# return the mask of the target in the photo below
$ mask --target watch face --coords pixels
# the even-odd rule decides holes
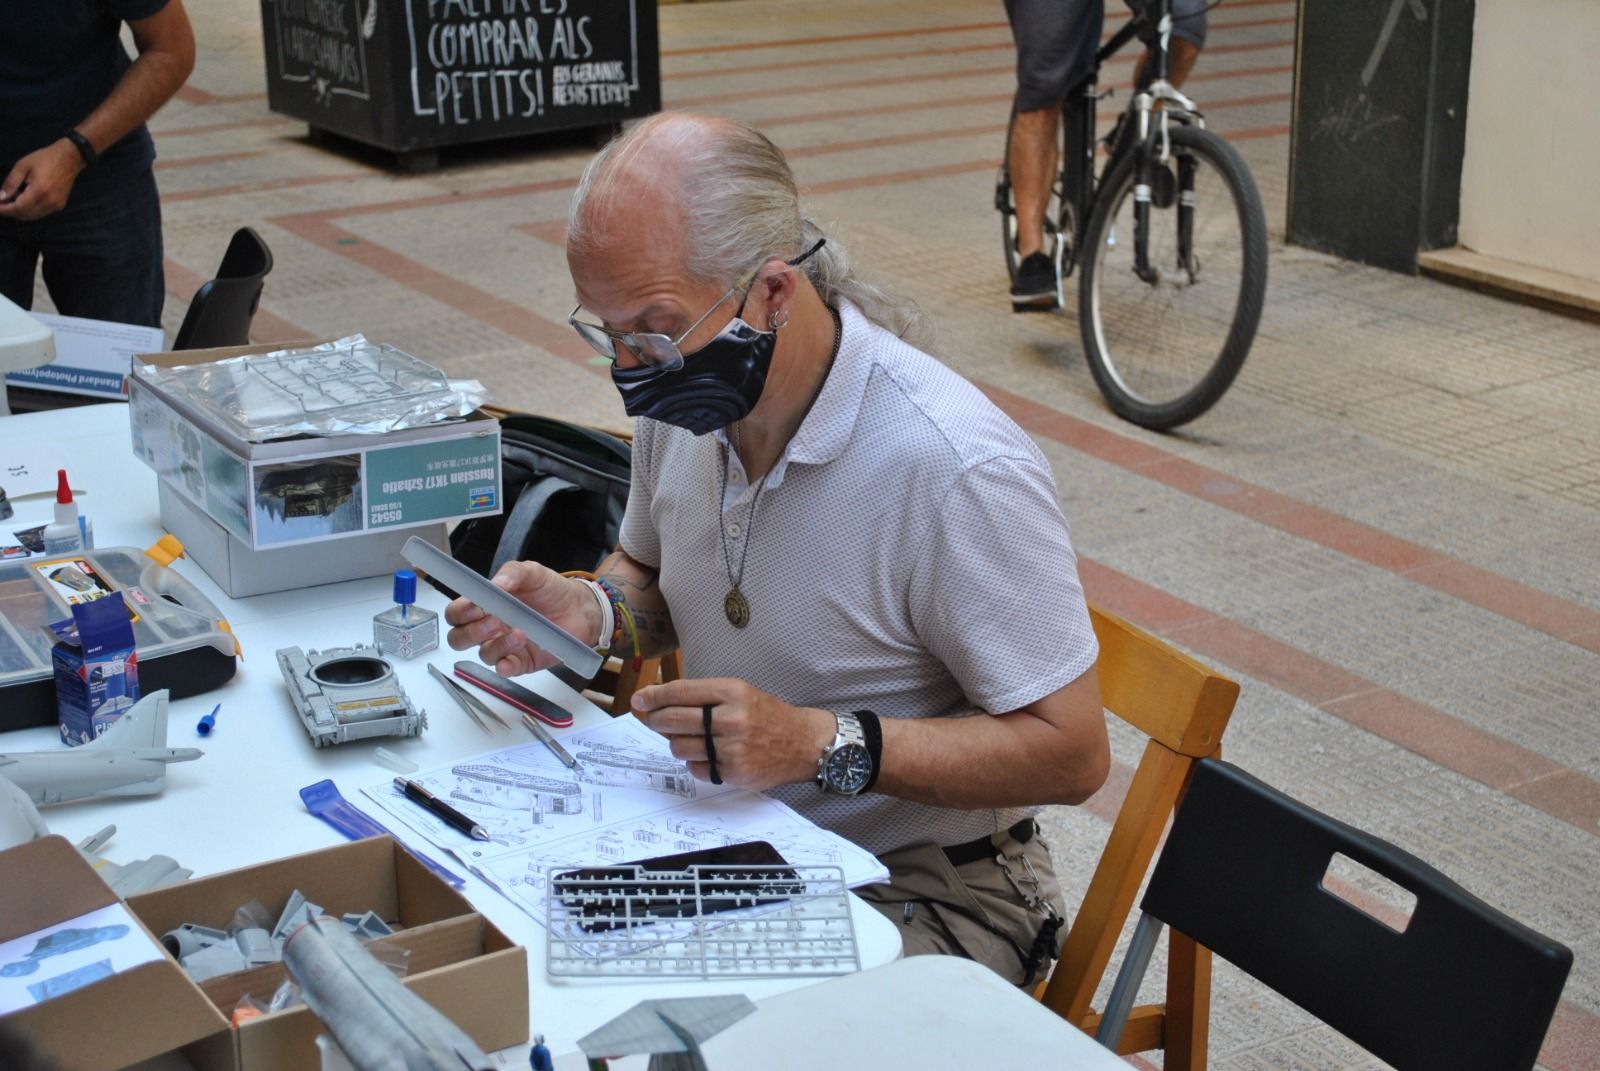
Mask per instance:
[[[828,786],[838,793],[858,793],[867,783],[871,775],[871,759],[866,747],[854,743],[841,746],[832,752],[827,761],[825,775]]]

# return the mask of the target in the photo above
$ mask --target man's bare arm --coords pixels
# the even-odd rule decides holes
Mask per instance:
[[[643,656],[649,658],[658,657],[678,648],[678,641],[668,607],[659,587],[659,571],[637,561],[619,548],[597,568],[596,575],[613,586],[622,597],[634,619]]]
[[[1109,770],[1109,749],[1097,678],[1093,667],[1075,681],[1023,709],[994,716],[976,712],[968,717],[881,718],[882,752],[880,776],[872,791],[939,806],[972,809],[1082,802],[1101,787]],[[697,778],[708,779],[703,708],[714,707],[716,743],[720,773],[730,783],[755,790],[813,780],[821,752],[835,739],[836,719],[827,709],[791,706],[740,679],[684,679],[648,687],[636,692],[631,703],[653,729],[670,737],[673,755],[688,761]]]
[[[106,149],[153,116],[182,86],[192,72],[195,61],[195,43],[191,26],[181,0],[171,0],[162,10],[147,18],[128,23],[139,54],[109,95],[76,127],[99,152]]]
[[[931,805],[964,809],[1031,805],[1043,803],[1080,804],[1099,789],[1107,776],[1110,760],[1106,724],[1095,670],[1091,667],[1082,677],[1023,709],[996,716],[978,713],[966,718],[881,719],[883,742],[882,766],[875,791]]]
[[[103,102],[76,127],[97,153],[105,150],[150,118],[183,84],[194,66],[195,48],[192,31],[181,0],[171,0],[159,13],[130,23],[139,55]],[[68,203],[74,181],[86,164],[76,146],[65,136],[19,160],[0,184],[0,217],[34,221],[58,211]]]

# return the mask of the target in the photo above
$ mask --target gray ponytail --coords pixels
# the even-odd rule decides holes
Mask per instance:
[[[567,243],[578,251],[594,245],[593,223],[628,207],[629,183],[608,180],[631,175],[635,164],[675,182],[681,193],[682,222],[687,234],[688,270],[698,280],[727,285],[752,271],[769,256],[782,255],[793,258],[825,236],[819,226],[801,215],[795,178],[781,151],[764,134],[738,121],[670,112],[658,114],[633,127],[605,146],[586,168],[575,191],[569,212]],[[836,305],[842,299],[853,303],[867,319],[914,343],[923,333],[922,316],[914,303],[893,296],[855,276],[844,246],[833,237],[801,267],[827,304]]]

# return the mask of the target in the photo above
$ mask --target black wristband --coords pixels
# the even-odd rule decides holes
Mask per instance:
[[[95,165],[98,160],[98,154],[88,139],[76,129],[69,129],[63,136],[73,144],[82,158],[86,167]]]
[[[871,710],[862,709],[849,712],[858,719],[871,763],[871,775],[861,790],[861,794],[871,791],[878,779],[881,767],[882,737],[879,716]]]

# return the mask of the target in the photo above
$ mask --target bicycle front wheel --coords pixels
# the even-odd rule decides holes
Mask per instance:
[[[1246,165],[1232,147],[1211,131],[1174,124],[1170,131],[1170,159],[1154,177],[1147,241],[1149,271],[1142,278],[1136,271],[1135,197],[1137,154],[1127,152],[1106,177],[1087,230],[1080,287],[1080,327],[1087,360],[1097,385],[1119,417],[1152,430],[1168,430],[1193,420],[1213,406],[1235,379],[1250,349],[1259,322],[1267,278],[1267,232],[1260,197]]]

